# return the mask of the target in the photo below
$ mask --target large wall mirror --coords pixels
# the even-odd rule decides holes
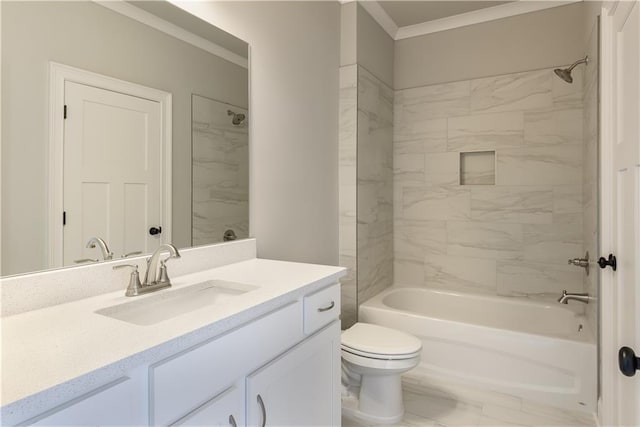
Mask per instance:
[[[44,1],[40,2],[1,2],[2,75],[2,190],[1,276],[90,263],[152,252],[161,243],[170,242],[181,248],[249,237],[249,177],[248,45],[243,41],[195,17],[168,2],[68,2]]]

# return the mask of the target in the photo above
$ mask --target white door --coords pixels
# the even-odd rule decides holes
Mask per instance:
[[[161,190],[162,186],[161,141],[161,108],[160,103],[116,92],[67,81],[65,85],[66,116],[64,130],[64,201],[65,221],[63,237],[64,265],[69,265],[80,259],[102,259],[102,255],[98,248],[85,248],[87,241],[92,237],[99,237],[105,240],[115,257],[135,251],[151,252],[159,245],[162,234],[150,235],[150,227],[162,227]]]
[[[340,426],[341,407],[340,396],[340,373],[339,322],[333,324],[315,336],[303,342],[247,378],[247,426]]]
[[[613,213],[612,218],[615,255],[618,263],[617,271],[613,275],[613,284],[617,297],[616,323],[617,335],[617,345],[615,351],[624,346],[634,349],[636,353],[640,353],[640,149],[640,111],[639,107],[640,91],[640,3],[635,2],[621,2],[613,17],[613,24],[614,106],[612,157]],[[640,371],[633,377],[624,376],[621,372],[617,372],[616,380],[618,424],[626,426],[640,425]]]

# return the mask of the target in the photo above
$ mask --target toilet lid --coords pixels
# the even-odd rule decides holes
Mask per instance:
[[[422,346],[421,341],[415,337],[406,333],[392,329],[376,325],[364,323],[357,323],[341,334],[341,343],[343,347],[350,348],[359,352],[363,352],[376,355],[406,355],[413,354],[421,350]]]

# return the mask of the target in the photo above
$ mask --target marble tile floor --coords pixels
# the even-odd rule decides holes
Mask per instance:
[[[529,426],[533,427],[552,426],[581,426],[596,427],[592,414],[565,410],[524,400],[514,396],[442,383],[428,387],[423,385],[417,380],[410,378],[403,378],[403,389],[405,408],[405,418],[393,427],[425,427],[492,426],[496,427],[515,426]],[[343,416],[342,427],[373,427],[373,425],[359,422]]]

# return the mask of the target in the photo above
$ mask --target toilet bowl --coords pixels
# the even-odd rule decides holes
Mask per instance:
[[[404,412],[402,396],[401,375],[418,365],[422,347],[420,339],[403,332],[372,324],[357,323],[342,333],[341,340],[341,347],[343,371],[343,385],[345,389],[343,396],[343,414],[364,421],[377,424],[386,424],[397,423],[402,419]]]

